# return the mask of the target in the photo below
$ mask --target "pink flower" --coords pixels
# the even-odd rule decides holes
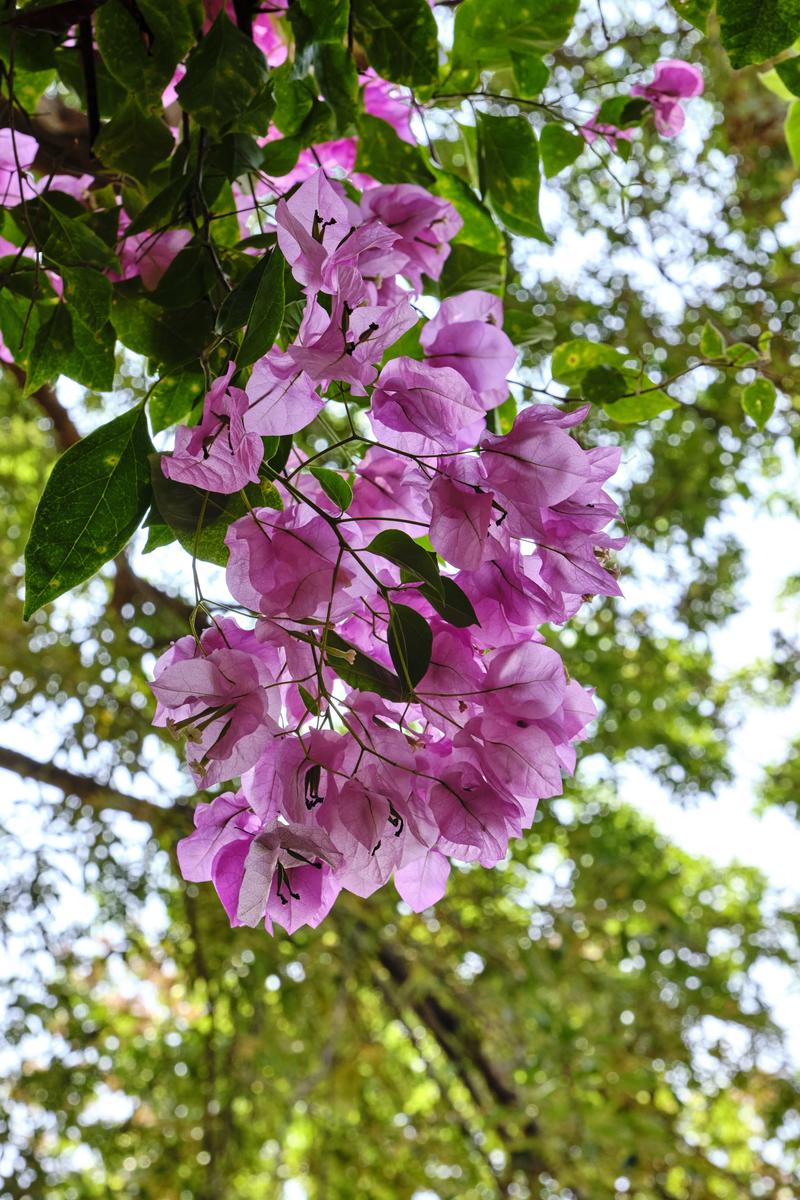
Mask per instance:
[[[306,373],[298,369],[290,359],[276,347],[255,364],[245,390],[250,404],[244,415],[244,429],[265,436],[290,434],[302,429],[314,419],[324,406],[325,401],[318,395],[313,383]]]
[[[463,220],[450,203],[435,196],[422,187],[410,184],[399,184],[370,188],[362,195],[361,208],[366,217],[376,217],[399,236],[394,250],[404,255],[405,261],[398,268],[420,291],[422,286],[421,276],[423,272],[431,279],[438,280],[450,250],[449,244],[463,226]]]
[[[236,365],[230,364],[224,376],[216,380],[205,397],[203,415],[200,424],[194,427],[179,426],[176,432],[174,451],[171,456],[164,456],[161,461],[162,469],[167,478],[219,493],[232,493],[259,479],[259,470],[263,457],[263,444],[259,435],[245,429],[245,419],[250,403],[245,391],[227,386]]]
[[[120,242],[118,251],[121,267],[120,279],[141,278],[143,286],[150,291],[154,290],[173,260],[192,238],[190,230],[176,229],[166,230],[160,233],[143,232],[132,236],[124,236],[124,229],[130,222],[123,209],[120,218]]]
[[[451,367],[460,372],[480,399],[483,410],[487,411],[503,402],[508,392],[506,379],[516,360],[516,350],[508,337],[502,330],[502,303],[498,296],[479,290],[472,290],[443,300],[435,317],[425,325],[420,335],[420,342],[431,365]]]
[[[491,548],[488,538],[493,506],[492,494],[475,484],[465,483],[449,474],[445,468],[441,468],[430,488],[432,512],[430,530],[431,545],[453,566],[469,570],[477,569],[486,558]]]
[[[464,449],[475,443],[483,427],[483,408],[462,374],[448,366],[434,366],[401,356],[388,362],[381,372],[373,393],[370,418],[378,436],[384,430],[397,431],[406,435],[402,439],[402,448],[417,453],[436,453],[439,449],[448,450]]]
[[[187,737],[187,758],[198,785],[207,787],[239,775],[255,764],[278,727],[270,710],[270,694],[265,688],[273,681],[268,666],[260,656],[242,648],[218,647],[207,651],[191,639],[193,652],[190,657],[163,656],[157,667],[152,689],[160,705],[154,722]]]
[[[579,127],[578,131],[590,146],[598,137],[603,137],[615,153],[617,149],[618,140],[630,141],[634,132],[633,128],[620,129],[611,124],[597,122],[598,109],[595,114],[590,120]]]
[[[34,137],[3,127],[0,131],[0,207],[13,207],[24,199],[31,199],[40,191],[40,186],[29,174],[38,150],[38,142]]]
[[[352,309],[341,297],[335,297],[330,318],[314,298],[309,300],[297,343],[287,349],[287,354],[298,367],[305,371],[314,382],[326,386],[332,379],[348,383],[355,395],[366,395],[366,385],[373,383],[378,373],[376,365],[388,348],[416,323],[417,315],[408,301],[386,307],[379,305],[364,305]]]
[[[411,93],[408,89],[386,81],[376,74],[372,68],[368,68],[361,76],[363,91],[364,108],[367,113],[389,123],[401,139],[410,144],[416,145],[416,140],[410,128],[411,106]]]
[[[664,60],[656,63],[654,78],[648,85],[636,84],[631,89],[631,95],[643,98],[652,104],[656,128],[664,137],[674,137],[680,133],[685,123],[685,113],[679,100],[695,97],[703,92],[704,84],[702,72],[698,67],[682,60]]]
[[[275,618],[288,618],[294,620],[324,620],[328,611],[335,620],[355,606],[356,600],[345,591],[355,577],[353,559],[343,554],[341,545],[331,524],[324,518],[293,504],[282,512],[269,509],[258,509],[229,526],[226,541],[230,552],[227,570],[228,587],[235,599],[253,610]]]

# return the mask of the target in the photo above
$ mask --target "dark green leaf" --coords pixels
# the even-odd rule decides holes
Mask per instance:
[[[396,83],[416,87],[423,87],[434,83],[438,76],[438,39],[436,23],[427,0],[351,0],[354,34],[365,49],[368,61],[378,74]]]
[[[407,182],[429,187],[433,180],[433,176],[426,166],[419,150],[400,139],[392,127],[381,119],[365,114],[359,118],[359,142],[356,169],[388,183]]]
[[[547,83],[550,74],[549,69],[539,57],[526,53],[512,51],[510,57],[519,95],[526,99],[533,99],[540,95]]]
[[[489,211],[468,184],[457,176],[449,173],[439,173],[436,178],[435,192],[454,206],[464,222],[462,229],[458,233],[455,244],[471,246],[484,253],[496,256],[505,256],[505,238]]]
[[[432,649],[432,635],[429,625],[417,611],[405,605],[392,603],[390,607],[388,634],[388,645],[391,658],[400,679],[404,681],[409,690],[413,689],[423,678],[430,664]]]
[[[268,254],[256,259],[248,259],[253,264],[251,268],[234,290],[227,295],[219,311],[215,325],[215,331],[221,335],[226,335],[242,328],[250,321],[259,285],[270,260],[270,255]]]
[[[550,242],[539,217],[539,193],[540,185],[538,151],[534,131],[526,117],[497,117],[480,111],[477,116],[478,154],[481,192],[499,221],[509,232]]]
[[[45,255],[60,266],[92,266],[119,269],[119,263],[115,254],[95,232],[87,226],[83,218],[66,216],[49,197],[42,197],[41,201],[49,217],[47,237],[43,249]]]
[[[800,35],[800,3],[796,0],[717,0],[717,14],[719,19],[721,40],[735,69],[751,63],[760,63],[792,45]]]
[[[148,526],[147,537],[142,553],[146,554],[164,546],[173,543],[176,539],[174,532],[165,524],[156,523]]]
[[[179,205],[191,187],[191,180],[183,175],[172,180],[145,205],[126,229],[125,236],[130,236],[165,225],[170,223]]]
[[[398,530],[385,530],[375,536],[366,548],[368,552],[378,555],[409,571],[414,577],[429,585],[438,595],[444,598],[442,582],[435,560],[435,556],[420,546],[406,533]]]
[[[357,69],[352,56],[344,46],[323,43],[317,46],[314,58],[316,76],[322,96],[332,108],[336,118],[337,132],[344,134],[350,132],[357,120],[360,93]]]
[[[238,30],[225,13],[221,13],[208,33],[188,57],[186,74],[176,88],[181,105],[202,124],[213,130],[220,130],[233,123],[266,90],[267,72],[264,56],[251,40]]]
[[[644,115],[650,111],[651,105],[644,99],[622,95],[608,98],[601,104],[595,119],[598,123],[605,124],[619,128],[632,128],[640,123]]]
[[[141,405],[107,423],[70,448],[57,461],[38,505],[26,551],[26,593],[24,614],[26,619],[47,603],[95,574],[100,567],[121,551],[139,525],[150,502],[151,493],[148,464],[151,447],[144,410]]]
[[[340,43],[347,37],[350,5],[349,0],[299,0],[300,7],[310,23],[315,41]]]
[[[136,7],[121,0],[106,0],[98,9],[95,19],[95,35],[100,53],[110,73],[133,95],[139,96],[144,92],[155,101],[160,100],[161,93],[172,77],[177,63],[183,59],[193,41],[192,22],[188,6],[180,0],[136,0]],[[134,14],[137,9],[147,27],[146,33]]]
[[[469,599],[460,587],[448,576],[441,576],[440,581],[442,589],[442,595],[429,585],[423,585],[419,590],[437,612],[449,623],[460,628],[480,623]]]
[[[371,692],[393,701],[400,701],[408,698],[408,693],[398,677],[384,667],[353,647],[329,628],[325,635],[327,663],[340,677],[348,685],[358,690]]]
[[[588,402],[601,405],[615,403],[628,392],[628,382],[620,369],[607,364],[601,364],[590,368],[581,379],[581,392],[584,399]]]
[[[549,122],[541,131],[539,145],[544,173],[549,180],[575,161],[587,144],[582,137],[569,132],[561,125]]]
[[[107,277],[97,270],[87,267],[76,266],[64,268],[62,275],[66,290],[65,299],[70,308],[83,322],[88,328],[96,331],[102,329],[109,321],[111,310],[112,286]]]
[[[202,371],[197,368],[190,368],[173,376],[167,375],[158,382],[150,393],[148,404],[151,426],[154,434],[169,428],[185,417],[202,398],[205,390],[205,381]]]
[[[320,485],[329,499],[343,511],[348,508],[352,500],[353,494],[351,485],[343,475],[336,471],[325,468],[311,467],[310,472]]]
[[[119,340],[130,349],[154,360],[158,366],[168,371],[173,370],[195,360],[200,356],[212,334],[213,311],[208,303],[202,302],[185,309],[175,309],[165,312],[149,300],[139,287],[124,284],[115,286],[112,301],[112,318]]]
[[[88,388],[100,391],[109,391],[113,389],[116,366],[115,346],[116,342],[115,332],[111,324],[107,323],[99,329],[93,330],[84,324],[76,314],[72,321],[73,345],[62,366],[62,373]]]
[[[770,381],[762,377],[759,377],[744,387],[742,394],[742,409],[754,422],[759,430],[763,430],[774,410],[776,401],[776,389]]]
[[[550,342],[554,339],[556,331],[554,325],[544,318],[535,315],[532,311],[512,308],[507,308],[504,315],[504,328],[509,337],[517,348],[524,349]]]
[[[800,96],[800,57],[792,57],[776,64],[775,69],[782,82],[791,93],[796,96]]]
[[[282,323],[285,302],[284,279],[285,260],[276,246],[263,261],[264,265],[257,281],[255,297],[251,308],[246,332],[237,356],[237,362],[240,368],[249,365],[265,354],[272,348]]]
[[[577,0],[515,0],[514,4],[506,0],[462,0],[456,11],[453,58],[454,65],[467,68],[478,62],[482,67],[507,64],[510,53],[537,56],[560,47],[568,36],[577,8]]]
[[[313,107],[316,96],[315,83],[310,75],[295,77],[293,64],[286,62],[272,72],[272,80],[275,105],[273,120],[276,127],[285,135],[293,135],[298,133]]]
[[[439,282],[439,294],[443,298],[472,289],[484,290],[502,295],[505,287],[507,264],[505,252],[501,254],[484,252],[469,245],[457,242],[452,245],[450,254],[445,263]]]
[[[153,303],[168,309],[183,308],[207,295],[218,279],[209,247],[202,243],[190,243],[179,252],[170,264],[154,290],[149,293]]]
[[[30,356],[26,382],[26,391],[31,394],[44,384],[55,382],[64,371],[64,365],[73,347],[72,319],[65,303],[60,303],[51,310],[51,316],[38,329]]]
[[[141,181],[146,181],[156,165],[169,157],[174,148],[173,135],[163,120],[144,111],[135,96],[129,96],[125,104],[103,128],[94,143],[93,149],[99,159],[106,167],[132,176]]]
[[[269,142],[263,147],[261,169],[268,175],[275,177],[280,177],[289,173],[296,165],[300,152],[303,148],[303,139],[295,136],[285,137]]]

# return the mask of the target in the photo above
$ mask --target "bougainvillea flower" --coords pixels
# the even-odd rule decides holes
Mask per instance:
[[[247,431],[244,420],[250,404],[246,391],[227,385],[236,366],[231,364],[224,375],[215,381],[205,398],[202,420],[196,427],[179,426],[176,431],[175,447],[171,456],[165,455],[161,461],[163,472],[169,479],[219,493],[232,493],[259,479],[259,470],[263,457],[263,444],[259,434]]]
[[[484,411],[501,404],[508,394],[506,379],[516,360],[516,349],[502,329],[502,303],[499,297],[480,290],[472,290],[443,300],[435,317],[426,324],[420,335],[420,342],[431,365],[451,367],[461,373],[481,400]]]
[[[462,449],[475,443],[483,426],[483,408],[463,375],[448,366],[436,366],[401,356],[389,361],[381,372],[373,392],[370,419],[377,432],[384,430],[398,431],[406,435],[401,442],[405,449],[418,453],[436,453],[439,449],[450,450]]]
[[[597,121],[598,109],[592,118],[579,127],[578,131],[590,146],[598,137],[603,138],[616,153],[618,141],[631,141],[635,129],[631,128],[621,129],[611,124]]]
[[[412,145],[416,145],[416,140],[410,128],[411,108],[411,93],[408,89],[382,79],[371,67],[360,75],[365,112],[388,122],[402,140]]]
[[[12,207],[25,199],[32,199],[39,189],[36,182],[28,175],[38,151],[38,142],[34,137],[3,127],[0,131],[0,207]]]
[[[276,347],[256,363],[245,389],[250,404],[244,416],[244,428],[262,436],[291,434],[307,426],[318,414],[324,406],[324,401],[318,394],[313,383],[306,373],[300,370]]]
[[[405,257],[405,262],[396,268],[411,281],[419,291],[422,286],[422,272],[435,281],[439,279],[444,264],[450,252],[450,242],[462,228],[463,220],[450,203],[433,195],[424,188],[409,183],[369,188],[362,197],[361,208],[365,216],[377,218],[398,235],[394,249]]]
[[[631,95],[645,99],[652,104],[656,129],[663,137],[674,137],[680,133],[685,123],[685,114],[680,101],[700,95],[703,91],[704,83],[702,72],[698,67],[685,61],[676,59],[659,61],[655,67],[654,79],[648,85],[636,84],[631,89]]]

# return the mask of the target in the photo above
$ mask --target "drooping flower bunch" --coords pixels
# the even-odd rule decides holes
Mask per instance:
[[[630,90],[630,96],[644,102],[651,110],[656,130],[661,136],[669,138],[676,137],[684,129],[685,113],[681,101],[701,95],[704,88],[703,74],[698,66],[679,59],[661,60],[655,66],[653,80],[648,84],[634,84]],[[590,120],[580,127],[580,131],[586,141],[591,144],[600,136],[607,141],[612,150],[616,151],[618,142],[630,140],[633,134],[633,127],[618,127],[609,121],[602,120],[602,105]]]
[[[582,449],[572,433],[587,411],[527,406],[504,435],[487,431],[486,414],[505,400],[516,351],[502,328],[502,302],[475,289],[443,300],[433,319],[421,321],[414,302],[426,276],[436,281],[462,220],[450,204],[414,184],[369,187],[357,198],[319,170],[274,209],[277,244],[306,300],[293,342],[273,348],[241,379],[233,363],[208,391],[200,424],[178,430],[174,452],[161,460],[169,479],[228,494],[267,477],[281,507],[254,507],[228,528],[227,586],[243,620],[218,616],[201,635],[183,637],[162,656],[155,671],[156,723],[186,736],[188,761],[198,785],[208,788],[238,779],[241,785],[197,807],[194,832],[179,845],[180,866],[187,880],[212,880],[233,924],[318,925],[342,888],[365,897],[392,878],[402,898],[417,911],[441,898],[453,859],[493,866],[532,820],[539,799],[558,795],[575,761],[574,743],[595,713],[591,694],[567,675],[559,655],[545,644],[540,626],[567,621],[589,595],[619,593],[603,555],[621,542],[604,532],[617,509],[602,487],[615,470],[620,452],[610,448]],[[266,459],[279,436],[302,430],[329,400],[347,411],[351,474],[318,468],[331,452]],[[401,338],[409,353],[391,354]]]

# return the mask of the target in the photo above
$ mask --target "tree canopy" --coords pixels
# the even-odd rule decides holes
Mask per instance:
[[[737,502],[797,514],[787,482],[796,450],[798,61],[793,6],[722,2],[639,6],[307,0],[271,5],[84,1],[11,6],[0,24],[2,214],[0,528],[5,576],[0,652],[4,732],[0,766],[16,777],[3,813],[9,877],[0,912],[12,969],[5,1008],[4,1197],[292,1197],[429,1197],[793,1197],[798,1183],[796,1063],[756,981],[762,963],[798,965],[797,912],[777,905],[765,879],[750,867],[719,868],[681,852],[617,795],[618,768],[635,762],[686,805],[726,783],[743,704],[789,705],[797,682],[797,645],[777,633],[771,658],[727,676],[714,660],[713,635],[741,608],[745,549],[731,516]],[[219,602],[235,537],[255,510],[280,523],[300,493],[343,530],[373,440],[424,459],[451,453],[483,461],[545,410],[562,420],[585,406],[585,419],[562,453],[600,464],[619,448],[622,465],[610,484],[628,546],[586,552],[598,575],[578,591],[555,575],[535,635],[596,698],[598,713],[577,753],[585,764],[490,871],[455,850],[446,895],[417,914],[387,886],[363,900],[346,889],[319,928],[234,928],[209,883],[181,879],[175,846],[190,833],[196,805],[224,795],[229,775],[187,772],[173,736],[151,724],[153,667],[179,637],[206,644],[231,606]],[[351,687],[382,713],[419,699],[437,636],[461,645],[493,629],[460,540],[438,534],[427,508],[420,539],[409,507],[383,531],[378,649],[352,639],[349,610],[317,612],[324,663],[284,704],[307,729]],[[545,545],[548,516],[530,533],[528,505],[558,507],[500,483],[457,476],[456,517],[471,495],[501,497],[509,537]],[[248,424],[247,405],[297,347],[309,387],[277,412],[282,425]],[[761,801],[796,815],[797,749],[766,772]],[[510,368],[464,383],[464,362],[486,338],[500,362],[499,325],[513,352]],[[483,297],[467,341],[435,347],[464,294]],[[342,336],[348,373],[311,354],[310,319]],[[449,371],[445,407],[423,394],[415,370]],[[412,296],[413,320],[380,343],[386,317]],[[275,921],[296,870],[275,856]],[[378,209],[377,184],[398,199],[414,200],[402,218]],[[376,239],[346,257],[364,228]],[[577,597],[558,613],[552,595]]]

